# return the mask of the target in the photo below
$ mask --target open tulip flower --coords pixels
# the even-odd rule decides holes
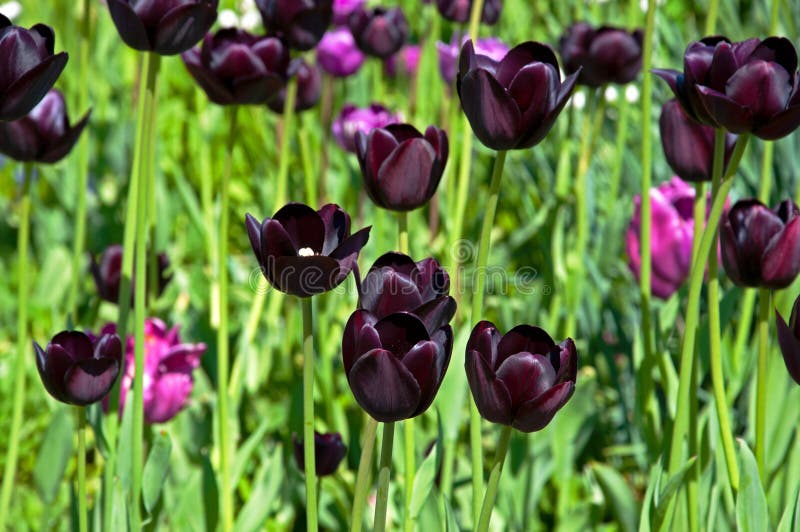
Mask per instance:
[[[342,439],[341,433],[327,433],[323,434],[316,431],[314,433],[314,449],[316,472],[317,477],[333,475],[346,455],[347,448]],[[303,438],[298,438],[297,434],[293,434],[293,451],[294,457],[299,469],[304,472],[305,466],[303,442]]]
[[[378,205],[389,210],[402,211],[409,211],[420,207],[427,203],[435,193],[444,171],[448,155],[448,141],[446,133],[442,130],[432,126],[428,127],[424,135],[409,124],[392,124],[382,128],[373,129],[368,135],[361,132],[356,133],[356,150],[365,186],[370,198]]]
[[[358,254],[369,238],[370,227],[362,229],[354,234],[350,235],[350,216],[336,204],[326,204],[318,212],[301,203],[289,203],[283,207],[271,218],[266,218],[262,223],[247,213],[245,224],[253,250],[263,273],[272,286],[283,292],[300,297],[309,297],[332,289],[341,284],[356,265]]]
[[[348,22],[349,27],[360,49],[367,54],[382,59],[386,59],[398,51],[404,44],[409,32],[408,23],[401,9],[376,7],[370,10],[359,9],[352,13]]]
[[[735,284],[742,286],[778,289],[785,288],[791,284],[800,272],[800,208],[790,200],[783,200],[773,211],[755,199],[745,199],[737,202],[723,218],[720,231],[723,264],[726,272]]]
[[[800,384],[800,296],[798,296],[793,306],[788,325],[784,319],[777,311],[775,311],[778,340],[787,370],[794,381]]]
[[[435,0],[439,13],[446,19],[457,23],[464,24],[469,22],[472,6],[474,0]],[[494,25],[499,20],[502,8],[502,0],[484,0],[483,7],[481,14],[481,22],[488,25]]]
[[[570,74],[582,67],[577,83],[595,88],[610,83],[625,84],[634,80],[641,70],[642,64],[642,49],[643,33],[640,28],[630,32],[624,29],[611,26],[595,28],[584,22],[574,24],[568,28],[560,40],[560,48],[565,72]]]
[[[123,41],[132,48],[141,51],[150,51],[162,55],[174,55],[184,52],[200,41],[216,20],[218,0],[106,0],[113,21]]]
[[[81,331],[62,331],[53,337],[44,350],[37,342],[33,343],[36,356],[36,363],[39,374],[48,393],[59,401],[73,405],[84,406],[97,402],[106,396],[113,386],[119,373],[121,360],[121,342],[115,334],[105,334],[93,340]]]
[[[206,93],[211,101],[219,105],[242,104],[265,104],[273,98],[284,88],[289,64],[289,49],[276,37],[259,37],[240,29],[228,28],[220,30],[215,34],[207,34],[201,46],[193,48],[183,53],[182,57],[187,69]]]
[[[721,127],[735,134],[751,133],[765,140],[774,140],[788,135],[800,125],[800,94],[797,75],[798,59],[795,47],[787,38],[770,37],[762,41],[755,38],[733,43],[724,37],[705,37],[688,45],[684,57],[684,73],[673,70],[655,70],[669,85],[688,114],[697,121],[717,128]]]
[[[477,407],[482,416],[490,422],[508,425],[527,433],[543,429],[574,394],[577,374],[577,352],[573,341],[569,338],[557,345],[543,329],[527,325],[518,325],[503,336],[491,322],[481,321],[475,326],[467,343],[465,367],[470,388]]]
[[[12,121],[24,117],[41,101],[52,87],[67,63],[68,55],[64,52],[54,54],[55,35],[51,27],[39,23],[28,29],[13,25],[8,18],[0,14],[0,70],[0,121]]]
[[[26,162],[55,163],[67,155],[74,146],[89,119],[88,111],[76,125],[71,126],[63,94],[54,88],[42,100],[27,116],[11,122],[0,122],[0,152],[18,161]]]
[[[476,53],[472,41],[467,41],[461,50],[457,88],[462,107],[476,136],[486,146],[495,150],[524,149],[534,146],[546,136],[572,93],[580,71],[576,71],[561,82],[558,62],[552,49],[547,45],[531,41],[520,44],[512,49],[498,62],[486,56]]]
[[[265,27],[270,34],[278,35],[287,41],[292,48],[302,51],[310,50],[319,43],[325,31],[331,23],[333,14],[332,0],[256,0],[256,4],[261,14]]]
[[[300,112],[313,108],[319,100],[320,96],[322,79],[322,74],[318,65],[311,65],[301,58],[292,60],[287,70],[288,77],[297,77],[297,88],[295,104],[295,111]],[[273,98],[268,101],[267,105],[273,112],[282,113],[284,109],[286,88],[282,88]]]
[[[392,112],[381,104],[373,103],[367,107],[359,108],[351,104],[345,104],[339,114],[332,123],[332,133],[338,145],[350,153],[356,153],[356,135],[360,132],[368,135],[374,128],[383,128],[391,124],[401,121],[400,115]]]

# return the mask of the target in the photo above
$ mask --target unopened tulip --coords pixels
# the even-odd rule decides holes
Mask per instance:
[[[794,302],[788,325],[780,314],[776,311],[776,320],[778,340],[786,367],[791,377],[800,385],[800,295]]]
[[[349,18],[348,25],[360,49],[369,55],[384,59],[388,58],[399,50],[405,42],[409,32],[407,20],[400,8],[389,8],[377,7],[370,10],[361,9],[353,12]]]
[[[332,0],[256,0],[256,4],[261,14],[265,27],[269,33],[279,36],[287,41],[292,48],[303,51],[312,49],[320,40],[331,22],[333,14]]]
[[[564,63],[564,71],[570,74],[582,68],[577,83],[595,88],[609,83],[626,84],[634,80],[641,70],[643,33],[639,28],[631,32],[624,29],[611,26],[593,27],[586,23],[578,23],[570,26],[560,40],[561,57]]]
[[[347,450],[340,433],[327,433],[323,434],[315,431],[314,438],[315,472],[318,477],[328,476],[334,473],[346,455]],[[298,434],[293,434],[293,451],[294,457],[300,471],[305,472],[305,466],[303,440],[296,435]]]

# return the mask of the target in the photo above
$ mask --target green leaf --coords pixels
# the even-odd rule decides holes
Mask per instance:
[[[235,532],[245,532],[261,529],[277,500],[284,474],[283,468],[282,449],[279,445],[272,453],[264,453],[265,457],[254,480],[254,486],[247,502],[237,516],[234,528]]]
[[[622,475],[614,469],[604,464],[596,463],[591,465],[599,484],[608,500],[610,500],[613,511],[618,520],[623,530],[633,532],[637,530],[637,518],[639,514],[635,498],[630,488]]]
[[[206,530],[216,530],[218,522],[219,514],[218,500],[219,496],[218,486],[216,482],[216,473],[207,454],[202,454],[203,476],[202,490],[203,496],[203,507],[205,520]]]
[[[119,429],[119,435],[117,441],[117,470],[116,472],[122,486],[126,491],[130,490],[131,485],[132,453],[132,427],[133,407],[134,395],[133,390],[129,390],[126,399],[126,404],[130,407],[123,409],[122,420]]]
[[[423,461],[416,474],[414,480],[410,506],[410,512],[412,519],[416,519],[420,511],[427,500],[433,487],[440,462],[441,448],[442,441],[441,432],[434,448]]]
[[[170,466],[170,456],[172,444],[169,435],[163,431],[159,431],[155,438],[142,473],[142,496],[144,505],[149,514],[157,503]]]
[[[670,523],[672,520],[672,514],[675,508],[671,503],[672,499],[682,485],[687,474],[694,465],[696,461],[696,457],[692,457],[673,475],[669,479],[663,489],[657,488],[653,499],[654,503],[653,520],[653,529],[659,530],[664,523]],[[661,483],[663,472],[659,477],[659,485]]]
[[[766,497],[760,481],[758,467],[754,457],[746,443],[738,438],[739,456],[739,462],[741,473],[741,477],[738,495],[736,501],[736,519],[737,527],[740,532],[760,532],[768,529],[769,524]]]
[[[70,408],[58,408],[54,413],[45,433],[38,453],[33,475],[36,489],[45,504],[51,503],[55,498],[62,481],[65,469],[73,450],[73,438],[75,431]]]
[[[236,487],[245,471],[245,469],[250,462],[252,456],[254,451],[262,446],[267,432],[271,425],[271,420],[268,415],[262,421],[258,427],[239,448],[234,460],[231,475],[231,486]]]
[[[444,495],[440,495],[441,502],[444,509],[445,515],[445,532],[461,532],[459,527],[454,513],[451,505],[448,499]]]
[[[795,505],[788,504],[782,516],[777,528],[776,532],[795,532],[800,524],[800,486],[795,491]]]
[[[642,509],[639,521],[639,532],[651,532],[651,507],[654,507],[654,498],[658,481],[663,471],[663,467],[659,460],[651,468],[648,479],[646,491],[642,503]]]

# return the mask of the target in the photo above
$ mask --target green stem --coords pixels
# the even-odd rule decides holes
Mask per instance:
[[[409,532],[414,531],[414,519],[410,516],[415,474],[415,454],[414,419],[406,419],[404,422],[404,453],[405,475],[405,494],[404,531]]]
[[[27,306],[28,298],[28,246],[30,238],[30,213],[31,209],[30,184],[32,169],[29,163],[24,165],[24,177],[20,207],[20,223],[17,240],[18,280],[17,309],[17,354],[14,366],[14,384],[12,417],[2,484],[0,491],[0,530],[5,530],[5,520],[8,515],[14,482],[19,451],[19,442],[26,391],[25,368],[29,346],[27,338],[28,326]]]
[[[401,253],[409,254],[408,220],[408,212],[398,212],[397,216],[398,220],[398,248]]]
[[[314,206],[318,205],[318,194],[316,176],[313,171],[313,167],[311,159],[311,149],[309,143],[309,139],[308,130],[305,126],[305,120],[301,120],[301,127],[299,128],[298,135],[302,165],[303,169],[305,190],[306,199],[309,205]]]
[[[616,136],[616,144],[614,160],[611,173],[608,192],[608,198],[612,198],[609,204],[609,209],[613,209],[615,201],[618,197],[621,181],[624,156],[626,152],[625,146],[627,142],[628,128],[631,105],[624,97],[624,95],[620,95],[619,118]]]
[[[451,238],[452,239],[451,246],[457,245],[457,239],[464,239],[463,227],[470,185],[472,155],[473,133],[468,120],[464,115],[462,127],[462,137],[460,157],[457,176],[455,213]],[[460,270],[461,264],[457,261],[453,266],[456,273]],[[458,261],[458,254],[455,254]]]
[[[229,366],[230,346],[229,329],[228,286],[229,282],[228,265],[229,192],[232,170],[233,154],[236,132],[238,105],[229,107],[228,125],[229,131],[227,140],[225,169],[220,184],[220,197],[219,230],[217,240],[217,260],[219,319],[217,331],[217,396],[219,418],[218,422],[220,453],[219,460],[220,492],[220,505],[222,516],[222,531],[232,530],[234,513],[233,506],[233,490],[230,484],[230,461],[231,453],[229,435]]]
[[[761,479],[762,485],[766,486],[768,475],[766,460],[766,428],[767,406],[767,380],[769,339],[770,293],[769,288],[760,288],[759,293],[758,330],[758,350],[755,425],[755,456]]]
[[[473,42],[477,40],[483,8],[484,0],[473,0],[470,14],[469,25],[469,32],[470,38]]]
[[[369,416],[364,431],[364,438],[354,492],[354,497],[352,511],[350,532],[360,532],[362,528],[364,510],[370,482],[369,482],[372,459],[374,452],[378,422]]]
[[[289,154],[289,148],[295,112],[295,106],[297,90],[297,80],[296,76],[290,79],[287,85],[286,94],[282,118],[282,128],[280,140],[280,153],[276,193],[276,202],[278,206],[282,206],[287,202],[288,180],[288,172],[290,159]]]
[[[722,366],[722,354],[720,334],[719,283],[717,254],[714,250],[710,255],[708,261],[708,302],[709,326],[710,365],[713,389],[720,432],[730,484],[734,492],[738,492],[739,480],[739,473],[732,432],[729,417]],[[718,193],[724,164],[725,138],[725,129],[718,128],[715,132],[715,140],[711,197],[713,201]],[[716,250],[718,237],[716,232],[712,242],[712,249]],[[705,197],[701,197],[700,201],[705,202]]]
[[[710,0],[707,12],[706,22],[705,29],[705,35],[710,35],[714,34],[718,11],[719,5],[719,0]]]
[[[475,283],[469,324],[475,323],[482,316],[486,275],[485,271],[491,245],[491,233],[498,203],[503,170],[507,151],[498,151],[495,158],[490,186],[489,196],[485,209],[481,231],[474,275]],[[483,490],[483,462],[481,440],[481,418],[474,401],[470,396],[470,439],[472,466],[473,516],[476,523],[479,519],[481,508],[481,494]]]
[[[772,0],[771,4],[770,17],[770,23],[768,35],[774,35],[777,30],[777,26],[778,24],[781,0]]]
[[[314,378],[313,314],[311,298],[301,298],[303,322],[303,409],[304,427],[304,459],[306,499],[307,530],[315,532],[318,528],[317,520],[316,469],[314,447],[314,396],[313,392]]]
[[[86,480],[86,413],[84,407],[77,407],[76,410],[78,438],[77,461],[77,488],[79,532],[87,532],[88,528],[87,521],[87,503]]]
[[[480,518],[477,529],[478,532],[486,532],[489,527],[492,511],[496,500],[497,490],[505,459],[508,449],[512,430],[512,426],[504,426],[501,433],[496,453],[495,461],[491,471],[487,488],[482,507]]]
[[[388,423],[384,423],[383,438],[381,450],[377,497],[373,528],[374,532],[383,532],[386,528],[386,517],[388,502],[388,495],[391,466],[395,424],[392,422]]]

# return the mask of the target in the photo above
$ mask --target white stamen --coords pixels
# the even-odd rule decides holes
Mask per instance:
[[[302,257],[306,257],[313,256],[315,255],[314,251],[310,248],[308,247],[304,247],[306,248],[302,248],[298,251],[298,255]]]

